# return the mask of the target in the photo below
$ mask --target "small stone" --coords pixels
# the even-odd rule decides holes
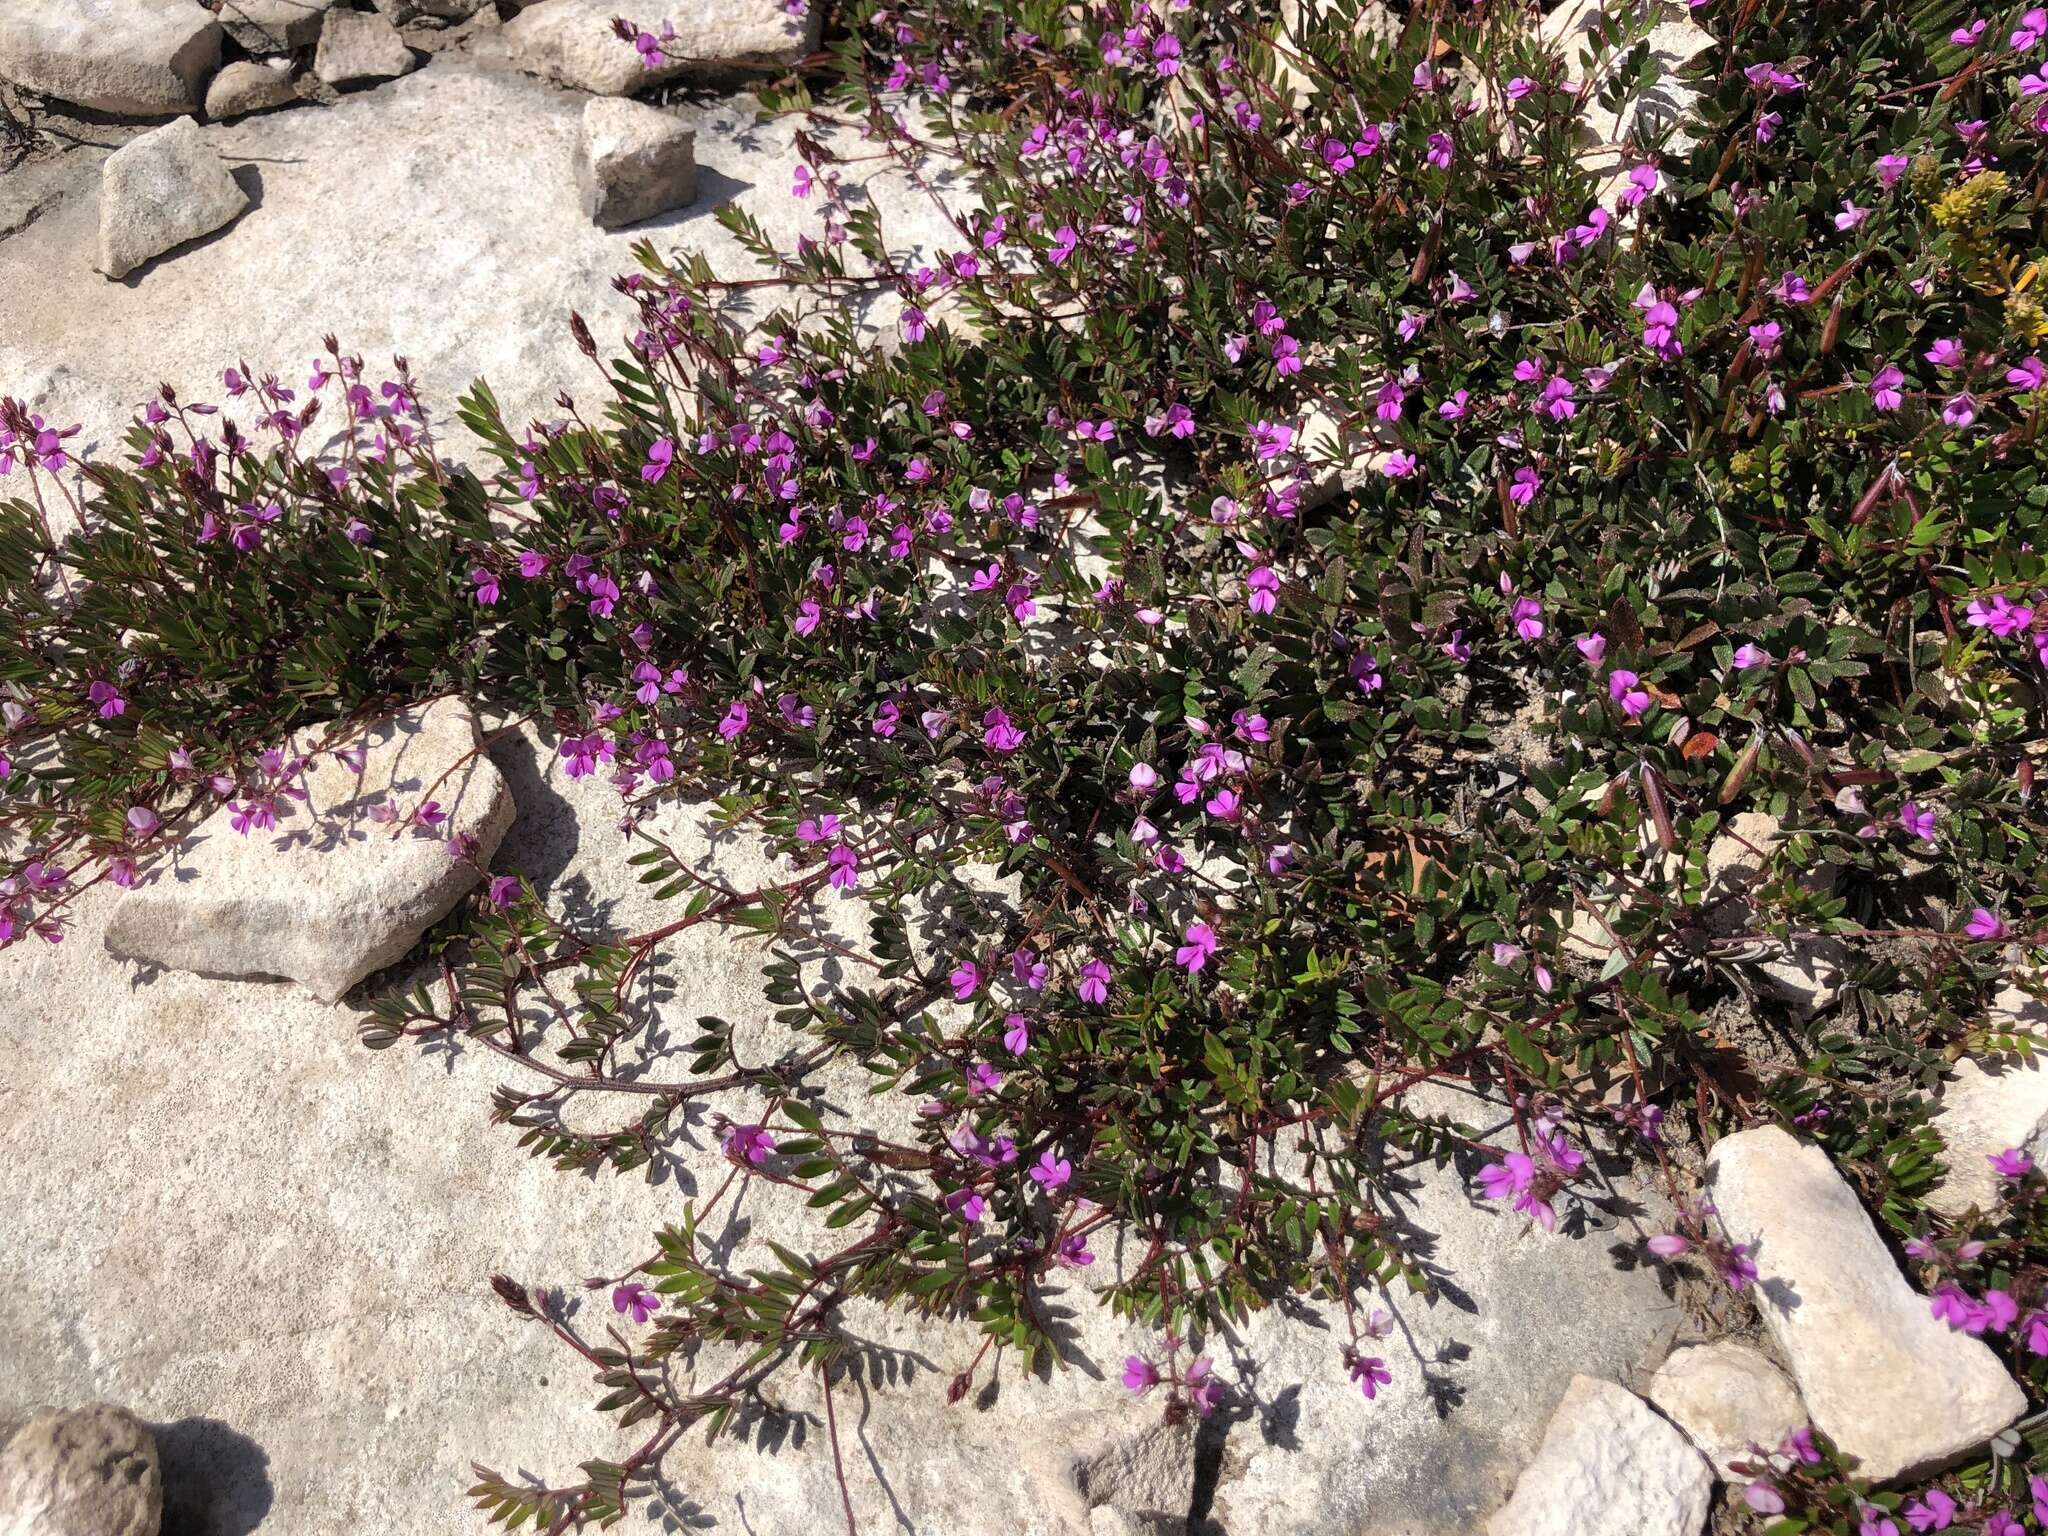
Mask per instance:
[[[1676,1350],[1650,1381],[1646,1396],[1664,1415],[1681,1428],[1724,1480],[1739,1478],[1729,1465],[1734,1461],[1773,1451],[1788,1432],[1806,1426],[1806,1412],[1797,1392],[1785,1375],[1757,1350],[1732,1340]]]
[[[253,54],[267,54],[290,51],[314,45],[320,35],[323,19],[336,0],[223,0],[218,18],[230,37]]]
[[[1758,1270],[1755,1303],[1787,1359],[1814,1424],[1859,1462],[1859,1473],[1878,1482],[1933,1472],[1974,1450],[2015,1419],[2025,1406],[2024,1395],[1985,1344],[1938,1321],[1898,1271],[1856,1196],[1823,1150],[1767,1125],[1722,1138],[1709,1155],[1707,1182],[1721,1222],[1732,1240],[1747,1245]]]
[[[353,740],[365,750],[360,776],[331,749],[313,755],[300,782],[306,801],[283,801],[274,831],[234,832],[227,806],[213,813],[181,844],[174,865],[120,896],[104,939],[112,954],[203,974],[240,978],[286,976],[326,1002],[336,1001],[364,976],[402,957],[426,927],[447,913],[478,878],[474,867],[449,856],[449,838],[471,837],[478,861],[487,860],[513,819],[514,807],[501,772],[479,752],[476,717],[460,700],[446,699],[377,723]],[[387,800],[405,819],[428,800],[437,801],[447,817],[433,832],[372,819],[372,807]],[[294,749],[310,752],[314,741],[303,738]]]
[[[155,257],[227,225],[246,207],[249,200],[191,117],[186,117],[141,135],[109,156],[101,169],[99,270],[112,279],[123,278]]]
[[[158,1536],[162,1512],[162,1484],[157,1446],[148,1428],[128,1410],[107,1402],[71,1411],[44,1408],[35,1412],[0,1450],[0,1532],[7,1536]]]
[[[0,0],[0,77],[29,90],[93,110],[126,116],[161,117],[193,112],[199,108],[205,82],[219,64],[222,30],[215,18],[192,0]]]
[[[1940,1185],[1926,1197],[1929,1208],[1953,1219],[1973,1206],[1987,1213],[1995,1208],[2003,1182],[1987,1159],[2010,1148],[2024,1149],[2040,1164],[2048,1164],[2048,1068],[2039,1057],[2013,1056],[1981,1061],[1967,1057],[1957,1061],[1942,1089],[1933,1124],[1945,1143],[1940,1159],[1946,1175]],[[2040,1004],[2016,987],[2006,987],[1993,1003],[1991,1027],[2009,1029]]]
[[[1583,1375],[1574,1377],[1549,1424],[1535,1458],[1524,1471],[1509,1502],[1486,1523],[1487,1536],[1695,1536],[1703,1525],[1714,1481],[1707,1465],[1679,1430],[1661,1418],[1632,1393],[1612,1382]]]
[[[585,103],[575,161],[575,178],[586,214],[599,226],[613,229],[691,204],[696,194],[695,133],[674,116],[656,107],[622,98],[596,97]]]
[[[760,64],[789,65],[818,46],[823,7],[811,4],[800,18],[789,15],[780,0],[696,0],[669,13],[677,35],[662,40],[669,58],[649,69],[633,46],[619,39],[609,25],[619,10],[618,0],[540,0],[504,26],[504,37],[519,68],[598,95],[623,97],[684,75],[715,77],[741,66]]]
[[[1803,1016],[1809,1017],[1833,1007],[1840,999],[1846,981],[1850,954],[1843,942],[1826,934],[1793,940],[1756,964],[1757,976],[1764,989]]]
[[[1036,1508],[1065,1513],[1067,1527],[1091,1527],[1091,1536],[1104,1531],[1129,1531],[1154,1536],[1185,1530],[1194,1494],[1196,1451],[1191,1423],[1171,1425],[1135,1404],[1116,1414],[1069,1415],[1049,1424],[1022,1456],[1037,1491]]]
[[[210,120],[221,121],[293,102],[298,99],[288,64],[238,60],[224,67],[209,86],[206,99],[206,111]]]
[[[329,11],[322,24],[313,69],[320,81],[335,86],[395,79],[410,72],[418,62],[396,30],[381,16],[352,11]]]

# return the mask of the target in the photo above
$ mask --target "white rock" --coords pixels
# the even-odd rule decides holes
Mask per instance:
[[[671,9],[664,18],[674,24],[676,36],[663,42],[669,58],[653,69],[646,67],[636,49],[613,33],[610,21],[621,12],[617,0],[540,0],[506,25],[502,32],[519,67],[596,95],[627,96],[683,75],[716,76],[747,65],[787,65],[818,47],[823,6],[807,5],[803,18],[791,17],[779,0],[697,0]]]
[[[163,1498],[158,1449],[147,1427],[129,1411],[107,1402],[71,1411],[44,1408],[31,1416],[0,1449],[0,1536],[158,1536]]]
[[[1930,1472],[1979,1447],[2023,1411],[2025,1397],[1986,1345],[1937,1321],[1900,1274],[1852,1190],[1823,1151],[1775,1127],[1759,1127],[1721,1139],[1708,1158],[1708,1187],[1730,1239],[1749,1246],[1757,1270],[1756,1304],[1789,1363],[1814,1424],[1860,1461],[1862,1474],[1878,1481]]]
[[[593,227],[570,191],[582,100],[512,71],[484,71],[445,55],[430,68],[319,110],[279,112],[201,129],[230,165],[253,161],[263,180],[262,205],[221,233],[194,258],[161,263],[133,288],[104,283],[75,254],[95,241],[95,152],[77,149],[50,164],[70,180],[42,216],[7,240],[0,292],[0,388],[54,419],[85,424],[74,449],[114,455],[139,404],[170,380],[185,398],[218,400],[221,370],[238,362],[300,374],[329,330],[381,379],[394,352],[408,357],[434,419],[436,450],[485,468],[477,442],[455,418],[454,401],[480,375],[492,383],[515,437],[532,421],[560,419],[557,397],[568,392],[586,412],[601,411],[610,391],[566,336],[569,311],[585,314],[606,356],[618,356],[638,319],[611,287],[614,276],[636,269],[630,247],[651,237],[663,251],[697,251],[720,277],[749,278],[761,270],[713,212],[732,201],[789,250],[799,233],[818,234],[816,207],[788,196],[797,156],[791,119],[758,124],[745,97],[693,109],[700,197],[690,210],[617,234]],[[844,165],[847,184],[876,207],[892,259],[912,270],[963,244],[948,215],[977,205],[971,187],[952,165],[924,168],[943,204],[889,164],[871,161]],[[874,288],[847,304],[864,339],[894,332],[902,299]],[[852,134],[826,133],[826,141],[848,155],[862,152]],[[767,313],[758,305],[735,316],[752,325]],[[222,306],[225,290],[246,300]]]
[[[595,97],[585,103],[574,169],[584,212],[601,228],[617,228],[689,205],[696,196],[695,132],[672,114],[646,104],[622,98]]]
[[[1538,40],[1562,53],[1571,79],[1583,79],[1582,52],[1592,51],[1588,35],[1605,16],[1651,21],[1645,42],[1659,77],[1648,89],[1630,94],[1618,112],[1600,103],[1594,92],[1587,92],[1580,119],[1581,161],[1589,171],[1605,177],[1596,197],[1613,212],[1616,194],[1626,185],[1626,171],[1633,160],[1623,153],[1624,140],[1633,139],[1638,150],[1662,142],[1675,152],[1690,148],[1695,141],[1686,129],[1700,90],[1677,77],[1684,67],[1717,45],[1712,35],[1692,21],[1678,0],[1568,0],[1545,17],[1538,28]],[[1602,60],[1594,78],[1604,83],[1624,55],[1615,53]]]
[[[206,94],[206,113],[210,120],[221,121],[296,101],[297,94],[288,64],[243,60],[228,64],[214,78]]]
[[[464,21],[482,7],[486,0],[372,0],[376,10],[394,26],[408,25],[424,17],[445,21]]]
[[[0,77],[28,89],[98,111],[131,116],[169,116],[198,110],[206,80],[219,63],[222,33],[219,23],[193,0],[0,0]]]
[[[1847,979],[1850,952],[1840,940],[1829,935],[1814,935],[1787,942],[1756,964],[1757,978],[1764,989],[1805,1017],[1828,1010],[1839,1001]]]
[[[1709,1467],[1678,1429],[1658,1416],[1636,1396],[1613,1382],[1580,1375],[1574,1378],[1550,1423],[1534,1461],[1525,1470],[1510,1501],[1486,1523],[1487,1536],[1695,1536],[1704,1522],[1713,1481]]]
[[[314,73],[325,83],[336,86],[393,79],[413,71],[417,61],[401,36],[382,16],[346,10],[332,10],[324,17],[314,61]]]
[[[192,118],[186,117],[141,135],[110,155],[102,166],[99,212],[99,270],[111,279],[119,279],[163,253],[212,232],[233,220],[246,207],[249,200]]]
[[[1732,1340],[1677,1349],[1650,1381],[1645,1395],[1663,1414],[1685,1432],[1722,1478],[1734,1479],[1729,1463],[1750,1458],[1752,1445],[1767,1453],[1775,1449],[1789,1431],[1806,1426],[1807,1416],[1797,1391],[1784,1374],[1757,1350]]]
[[[486,757],[472,754],[478,743],[476,720],[466,704],[446,699],[375,724],[353,740],[367,749],[360,776],[331,750],[313,757],[302,780],[306,801],[282,802],[275,832],[233,832],[226,806],[210,815],[181,845],[172,862],[119,900],[107,930],[106,947],[117,956],[223,977],[289,977],[331,1003],[366,975],[398,958],[476,882],[475,870],[449,856],[447,838],[473,837],[479,858],[487,860],[513,819],[514,807],[503,776]],[[404,821],[424,802],[437,801],[447,817],[436,834],[372,821],[371,808],[388,797]]]
[[[1942,1089],[1933,1124],[1943,1139],[1944,1180],[1926,1199],[1930,1208],[1947,1217],[1958,1217],[1973,1206],[1987,1213],[1994,1208],[2002,1182],[1987,1159],[2010,1148],[2023,1148],[2039,1163],[2048,1163],[2048,1069],[2039,1055],[2027,1060],[2015,1055],[1981,1061],[1967,1057],[1957,1061]],[[2018,987],[2006,987],[1993,1003],[1991,1025],[1995,1029],[2025,1029],[2028,1012],[2040,1012],[2043,1006]]]
[[[250,52],[260,55],[293,50],[313,45],[319,37],[324,16],[337,0],[223,0],[218,18],[230,37]]]

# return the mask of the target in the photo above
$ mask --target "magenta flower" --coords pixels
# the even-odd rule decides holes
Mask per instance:
[[[1680,1256],[1688,1251],[1690,1243],[1684,1236],[1676,1233],[1665,1233],[1652,1236],[1647,1241],[1646,1246],[1650,1252],[1659,1257],[1668,1259]]]
[[[1191,974],[1202,971],[1219,949],[1219,940],[1212,928],[1205,923],[1197,921],[1189,924],[1184,934],[1184,943],[1176,950],[1176,963]]]
[[[1112,974],[1106,962],[1096,959],[1086,963],[1080,971],[1077,989],[1080,999],[1085,1003],[1100,1006],[1106,1002]]]
[[[1742,1491],[1744,1500],[1753,1511],[1760,1514],[1780,1514],[1786,1510],[1785,1501],[1774,1485],[1766,1481],[1758,1481],[1745,1485]]]
[[[1906,376],[1894,365],[1886,364],[1873,375],[1868,385],[1874,408],[1880,412],[1890,412],[1899,409],[1903,402],[1902,386]]]
[[[1973,907],[1970,917],[1965,925],[1965,931],[1973,938],[1984,941],[1996,941],[2005,939],[2008,935],[2008,928],[2004,921],[1994,913],[1981,906]]]
[[[1628,669],[1618,668],[1609,673],[1608,688],[1610,699],[1619,703],[1626,718],[1632,721],[1641,717],[1648,709],[1652,701],[1647,691],[1639,686],[1638,675]]]
[[[2016,1180],[2025,1178],[2033,1169],[2033,1158],[2023,1149],[2014,1147],[1986,1157],[1988,1162],[1996,1173],[2003,1178]]]
[[[134,806],[127,811],[125,819],[131,841],[142,842],[154,835],[161,825],[161,818],[151,808],[144,806]]]
[[[102,681],[94,681],[88,687],[88,701],[97,708],[99,719],[110,719],[123,714],[126,708],[126,701],[112,684]]]
[[[1508,490],[1509,499],[1518,506],[1526,507],[1532,504],[1541,487],[1542,482],[1539,473],[1531,466],[1525,465],[1516,469]]]
[[[1393,1377],[1380,1357],[1355,1357],[1349,1368],[1349,1375],[1368,1401],[1375,1399],[1380,1386],[1390,1383]]]
[[[1914,1531],[1923,1533],[1948,1529],[1952,1523],[1957,1510],[1954,1500],[1937,1487],[1929,1487],[1917,1498],[1903,1506],[1901,1512]]]
[[[775,1149],[775,1142],[772,1134],[759,1124],[730,1125],[723,1140],[723,1149],[728,1158],[748,1166],[760,1166]]]
[[[488,885],[487,896],[491,903],[500,910],[508,909],[519,894],[520,884],[517,876],[505,874],[493,878]]]
[[[1963,360],[1965,353],[1960,338],[1946,337],[1937,339],[1923,355],[1926,361],[1938,367],[1951,368],[1958,366]]]
[[[1597,671],[1604,659],[1607,648],[1607,641],[1603,634],[1597,632],[1577,639],[1575,645],[1589,668]]]
[[[1252,431],[1252,441],[1257,457],[1262,460],[1270,460],[1289,450],[1295,434],[1288,425],[1261,420],[1254,423]]]
[[[1511,612],[1517,633],[1524,641],[1532,643],[1541,639],[1545,631],[1541,616],[1543,611],[1540,603],[1524,595],[1516,599]]]
[[[1057,1261],[1061,1266],[1071,1268],[1082,1268],[1094,1263],[1094,1256],[1088,1247],[1085,1238],[1079,1234],[1070,1234],[1061,1241],[1056,1255]]]
[[[664,437],[657,439],[650,445],[646,462],[640,470],[640,477],[647,483],[658,483],[666,476],[672,464],[676,445],[669,439]]]
[[[1053,1150],[1048,1147],[1029,1171],[1030,1180],[1039,1184],[1049,1192],[1057,1189],[1069,1182],[1072,1172],[1069,1160],[1057,1158]]]
[[[1009,1013],[1005,1019],[1004,1047],[1014,1055],[1022,1056],[1028,1050],[1030,1043],[1030,1021],[1027,1016],[1020,1013]]]
[[[1222,1383],[1213,1375],[1213,1361],[1206,1355],[1197,1358],[1190,1363],[1183,1377],[1183,1383],[1193,1404],[1203,1418],[1209,1417],[1220,1404],[1223,1392]]]
[[[1732,659],[1733,666],[1738,671],[1746,671],[1769,664],[1773,658],[1768,651],[1751,643],[1745,643],[1734,652]]]
[[[983,738],[985,745],[994,752],[1006,754],[1017,750],[1024,742],[1024,733],[1012,723],[1005,711],[998,707],[991,707],[983,716],[984,733]]]
[[[1135,1393],[1142,1394],[1158,1384],[1161,1378],[1158,1369],[1153,1363],[1138,1355],[1128,1355],[1123,1364],[1121,1380],[1125,1388]]]
[[[944,1197],[944,1203],[949,1210],[971,1226],[979,1223],[986,1209],[986,1203],[982,1196],[969,1189],[962,1188],[951,1192]]]
[[[1916,802],[1908,801],[1901,807],[1898,816],[1901,827],[1910,835],[1929,845],[1934,845],[1936,820],[1934,810],[1920,808]]]
[[[659,1298],[644,1285],[636,1282],[626,1282],[615,1286],[612,1295],[612,1303],[616,1313],[629,1314],[634,1324],[644,1324],[660,1305]]]
[[[964,961],[951,972],[949,978],[957,1002],[969,1002],[980,988],[983,979],[977,964],[971,961]]]

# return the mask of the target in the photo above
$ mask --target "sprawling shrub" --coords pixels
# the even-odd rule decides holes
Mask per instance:
[[[332,342],[304,386],[235,372],[242,426],[165,391],[135,426],[129,464],[73,466],[62,432],[7,405],[0,460],[29,491],[0,511],[0,683],[8,692],[0,812],[14,836],[0,943],[58,938],[77,891],[135,869],[221,800],[262,812],[290,787],[289,733],[453,690],[557,729],[566,772],[613,781],[676,920],[637,936],[591,931],[506,874],[436,935],[430,980],[376,1000],[368,1043],[464,1032],[532,1072],[496,1108],[563,1167],[641,1169],[694,1097],[744,1089],[758,1112],[720,1127],[735,1173],[808,1192],[819,1246],[740,1273],[699,1247],[700,1201],[616,1284],[621,1327],[600,1343],[545,1292],[500,1278],[500,1294],[586,1355],[642,1447],[559,1490],[482,1478],[480,1504],[561,1527],[609,1515],[690,1425],[737,1423],[776,1369],[834,1377],[851,1299],[968,1314],[1026,1365],[1059,1355],[1042,1303],[1112,1226],[1140,1243],[1106,1302],[1131,1320],[1130,1385],[1205,1414],[1227,1389],[1189,1339],[1291,1290],[1330,1297],[1350,1321],[1331,1358],[1371,1396],[1403,1385],[1375,1347],[1377,1289],[1429,1283],[1383,1215],[1373,1152],[1388,1139],[1446,1158],[1474,1139],[1403,1098],[1436,1077],[1497,1087],[1516,1125],[1477,1186],[1550,1228],[1602,1126],[1686,1197],[1674,1148],[1779,1119],[1825,1143],[1959,1326],[2000,1341],[2037,1400],[2048,1381],[2042,1180],[2015,1163],[2012,1201],[1978,1223],[1935,1223],[1926,1093],[1955,1054],[2031,1049],[1988,1025],[1990,999],[2037,958],[2043,820],[2033,792],[2048,641],[2037,272],[2048,25],[1870,0],[1702,5],[1715,46],[1669,80],[1639,28],[1615,21],[1560,50],[1501,0],[1359,15],[1343,0],[1284,32],[1248,9],[858,0],[823,72],[782,84],[771,107],[857,124],[915,177],[972,176],[982,204],[929,265],[909,263],[818,132],[795,184],[817,232],[788,251],[727,209],[763,274],[740,282],[651,247],[619,290],[637,313],[599,415],[510,424],[480,384],[458,409],[494,463],[482,478],[443,462],[403,367],[381,384]],[[624,1067],[655,1018],[629,986],[667,937],[709,922],[773,937],[766,996],[807,1045],[764,1064],[728,1022],[703,1020],[689,1079],[653,1084]],[[1880,1529],[1899,1504],[1805,1441],[1760,1462],[1751,1504],[1801,1529]],[[739,892],[698,873],[643,822],[685,795],[790,856],[786,882]],[[866,897],[872,933],[829,989],[798,974],[812,904],[829,888]],[[814,1075],[837,1063],[925,1111],[901,1141],[821,1114]],[[1749,1262],[1690,1204],[1656,1255],[1742,1288]],[[1750,896],[1711,877],[1707,854],[1744,809],[1772,819]],[[1963,1480],[1987,1514],[2023,1488],[2023,1463],[2000,1458]],[[679,1351],[714,1351],[730,1370],[686,1396],[658,1368]],[[1792,1007],[1784,971],[1824,945],[1840,978]],[[1699,100],[1678,119],[1634,108],[1676,87]],[[949,915],[937,948],[912,943],[912,916]],[[556,1002],[540,1028],[520,1008],[538,986]]]

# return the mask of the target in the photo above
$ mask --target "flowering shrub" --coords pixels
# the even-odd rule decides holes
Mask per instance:
[[[1936,1314],[2002,1343],[2034,1396],[2048,1384],[2048,1182],[2015,1164],[2012,1202],[1975,1225],[1936,1222],[1927,1092],[1955,1055],[2032,1049],[1986,1026],[1988,1000],[2038,955],[2043,821],[2033,791],[2048,635],[2039,246],[2048,24],[1859,0],[1698,6],[1717,44],[1687,71],[1700,100],[1685,121],[1587,155],[1582,131],[1659,83],[1641,37],[1613,22],[1563,57],[1505,3],[1419,4],[1385,41],[1339,0],[1291,36],[1237,8],[856,1],[827,75],[784,83],[772,105],[851,120],[912,171],[956,161],[983,189],[952,250],[912,267],[816,138],[792,187],[817,229],[788,252],[728,208],[765,274],[741,284],[648,248],[620,289],[637,314],[601,417],[509,424],[480,385],[457,408],[496,464],[483,478],[443,466],[404,366],[380,380],[332,341],[303,384],[231,371],[228,413],[163,392],[134,428],[130,464],[76,466],[61,428],[0,406],[0,469],[26,490],[0,510],[0,814],[12,835],[0,943],[57,940],[80,889],[121,882],[219,802],[259,827],[291,796],[290,732],[453,690],[557,728],[565,772],[609,779],[643,836],[638,872],[682,905],[672,923],[628,937],[579,928],[511,873],[437,934],[433,979],[375,1002],[368,1043],[466,1033],[533,1075],[495,1105],[535,1151],[575,1170],[643,1168],[692,1098],[743,1090],[758,1110],[717,1127],[734,1174],[616,1277],[602,1344],[545,1292],[500,1277],[501,1296],[590,1360],[640,1448],[551,1490],[482,1474],[474,1496],[494,1517],[557,1529],[613,1515],[685,1429],[735,1425],[778,1369],[834,1378],[849,1300],[968,1314],[1027,1367],[1059,1356],[1041,1304],[1119,1230],[1140,1255],[1102,1296],[1132,1328],[1124,1385],[1204,1415],[1229,1391],[1199,1338],[1289,1290],[1329,1297],[1350,1321],[1332,1356],[1368,1402],[1404,1387],[1374,1292],[1429,1283],[1382,1212],[1372,1154],[1382,1141],[1479,1160],[1473,1189],[1548,1231],[1576,1198],[1591,1141],[1617,1138],[1685,1200],[1682,1149],[1758,1121],[1792,1122],[1825,1144],[1927,1277]],[[771,937],[766,997],[807,1044],[764,1066],[726,1022],[704,1020],[687,1080],[653,1082],[622,1067],[654,1020],[628,991],[666,939],[705,923]],[[1912,1502],[1872,1492],[1811,1438],[1759,1451],[1746,1505],[1790,1530],[1941,1529],[1940,1502],[2024,1529],[2026,1462],[2004,1452]],[[695,1234],[740,1179],[793,1187],[818,1210],[821,1248],[734,1273]],[[741,892],[696,873],[644,825],[670,797],[703,799],[789,857],[787,880]],[[820,993],[792,954],[825,892],[859,892],[873,921],[844,982]],[[849,1062],[922,1111],[902,1140],[826,1120],[815,1075]],[[1497,1087],[1514,1107],[1514,1142],[1490,1147],[1406,1097],[1438,1077]],[[1651,1254],[1742,1291],[1756,1269],[1695,1202]],[[1749,898],[1710,875],[1706,856],[1736,809],[1775,818]],[[1847,960],[1811,1017],[1773,990],[1772,962],[1824,940]],[[658,1367],[701,1350],[731,1367],[686,1395]],[[956,918],[935,953],[913,945],[905,915],[938,907]],[[891,299],[879,344],[835,304]],[[613,1129],[568,1128],[562,1109],[617,1101]],[[659,58],[660,29],[621,23],[622,44]]]

